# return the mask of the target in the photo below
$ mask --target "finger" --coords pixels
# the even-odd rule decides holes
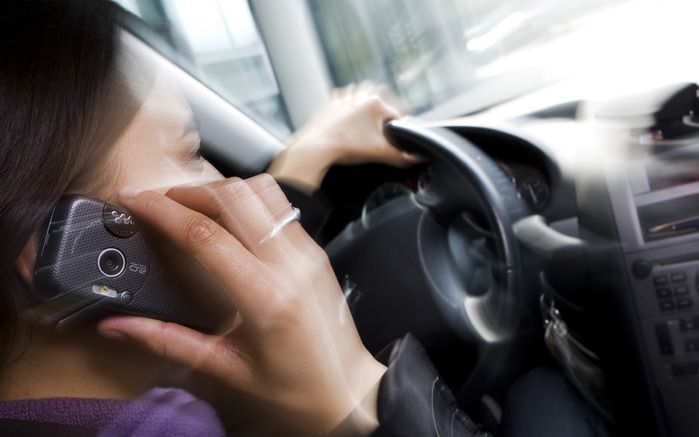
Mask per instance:
[[[333,88],[330,93],[330,99],[328,100],[336,100],[341,98],[343,94],[343,89],[341,88]]]
[[[356,84],[352,83],[341,89],[341,97],[344,99],[351,99],[353,96],[355,92],[356,86]]]
[[[168,192],[169,197],[191,208],[203,211],[220,223],[240,241],[251,252],[260,259],[268,261],[282,261],[282,252],[286,249],[281,244],[266,244],[269,236],[280,221],[289,216],[292,207],[281,192],[281,197],[277,196],[273,204],[274,213],[247,181],[238,179],[232,182],[211,184],[198,187],[175,187]],[[276,186],[276,182],[270,175],[249,179],[255,181],[261,187]]]
[[[220,220],[223,211],[221,203],[212,193],[219,188],[227,184],[240,181],[240,177],[227,179],[196,186],[181,186],[173,187],[167,192],[167,196],[188,207],[203,213],[216,220]],[[275,218],[285,217],[292,213],[293,206],[288,200],[276,181],[271,175],[264,173],[245,180]]]
[[[373,95],[376,95],[380,97],[380,95],[378,92],[378,86],[372,82],[368,80],[364,80],[358,84],[357,89],[357,95],[363,97],[369,97]]]
[[[146,191],[135,195],[123,192],[119,194],[121,202],[142,220],[150,225],[183,251],[193,256],[225,289],[234,304],[245,320],[255,320],[260,318],[271,301],[276,299],[276,290],[267,283],[265,266],[233,236],[209,217],[180,204],[166,196],[155,192]]]
[[[391,114],[387,119],[392,119],[399,118],[406,114],[406,108],[404,103],[400,99],[393,91],[390,87],[382,84],[377,90],[378,95],[380,96],[385,103]]]
[[[195,370],[201,371],[214,377],[223,378],[232,385],[239,386],[245,379],[246,361],[234,348],[228,347],[224,338],[217,336],[207,335],[186,327],[176,324],[147,318],[127,316],[110,318],[100,321],[97,328],[99,333],[106,337],[116,339],[126,339],[136,343],[158,356]]]
[[[384,100],[377,96],[373,97],[381,103],[378,105],[380,116],[379,122],[381,131],[383,129],[383,125],[387,122],[401,117],[401,114],[399,110],[389,104]]]
[[[387,121],[397,119],[401,117],[402,113],[399,109],[385,101],[384,100],[385,106],[385,120]]]
[[[288,275],[297,277],[301,281],[313,277],[315,273],[325,268],[327,257],[322,248],[308,235],[299,222],[295,221],[283,228],[275,239],[278,239],[277,244],[281,254],[286,255],[286,265],[292,265],[297,267],[289,271]],[[285,215],[291,213],[292,207],[285,195],[273,177],[267,174],[261,174],[247,180],[249,185],[268,206],[271,211],[280,211]],[[330,287],[324,287],[320,297],[330,302],[337,297],[327,292]],[[335,283],[335,275],[331,273],[328,277]],[[330,313],[329,318],[335,315]],[[277,218],[282,216],[276,214]]]
[[[385,84],[381,84],[377,86],[376,91],[378,95],[382,98],[387,101],[392,97],[392,93],[390,88],[386,85]]]
[[[399,149],[387,142],[384,145],[378,148],[376,159],[388,164],[399,167],[408,167],[420,163],[425,162],[425,158]]]
[[[226,184],[234,183],[241,180],[239,177],[233,177],[204,184],[192,185],[181,185],[170,188],[166,193],[166,195],[181,204],[189,208],[202,213],[217,221],[219,220],[222,212],[221,204],[210,197],[211,192]]]
[[[293,213],[293,206],[289,201],[277,182],[270,174],[261,174],[247,180],[248,184],[258,195],[278,221],[288,216]],[[291,245],[295,246],[297,250],[307,254],[317,249],[317,245],[304,229],[298,221],[294,221],[283,228],[279,235],[286,238],[283,239],[289,241]]]
[[[258,196],[267,207],[271,214],[275,217],[287,216],[291,212],[293,207],[276,181],[270,174],[263,173],[245,180],[249,186]]]
[[[401,117],[402,113],[397,107],[391,103],[391,96],[390,89],[385,85],[379,85],[370,81],[363,81],[357,85],[356,92],[356,96],[361,100],[365,100],[379,109],[382,115],[382,121],[385,121]]]
[[[375,127],[378,132],[382,134],[385,123],[393,119],[401,117],[398,110],[387,104],[382,98],[377,95],[373,95],[368,97],[361,102],[361,109],[368,111],[367,114],[371,116],[372,123],[375,123]]]
[[[272,214],[250,186],[243,179],[215,186],[204,186],[203,193],[196,202],[200,204],[204,202],[212,209],[218,212],[218,218],[225,228],[244,244],[247,249],[256,254],[261,242],[273,228],[275,224]]]

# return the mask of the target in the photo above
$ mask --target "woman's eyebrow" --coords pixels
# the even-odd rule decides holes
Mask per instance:
[[[192,134],[199,134],[199,128],[198,124],[196,120],[192,115],[186,122],[184,125],[183,134],[182,132],[182,137],[186,137]]]

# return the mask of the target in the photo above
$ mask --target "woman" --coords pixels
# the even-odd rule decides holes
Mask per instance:
[[[0,207],[0,268],[3,369],[0,373],[0,425],[5,433],[82,435],[223,434],[223,427],[210,407],[181,390],[152,390],[164,370],[162,358],[210,377],[235,405],[219,415],[246,416],[237,422],[243,433],[317,435],[420,434],[445,425],[468,436],[476,428],[459,412],[418,345],[409,337],[393,350],[389,370],[364,349],[326,256],[296,222],[279,227],[280,220],[291,212],[290,204],[273,178],[263,175],[247,180],[225,180],[198,152],[199,140],[186,102],[164,78],[141,69],[126,71],[115,39],[114,6],[106,1],[14,1],[5,3],[0,20],[0,152],[2,159]],[[149,319],[119,316],[79,327],[67,333],[26,322],[19,314],[34,305],[32,276],[37,254],[37,231],[53,205],[66,193],[78,193],[124,205],[194,259],[192,269],[204,267],[200,293],[217,287],[239,310],[229,327],[214,337],[184,327]],[[344,91],[294,138],[293,144],[271,164],[270,173],[308,193],[316,189],[331,164],[379,161],[408,166],[418,160],[391,147],[381,133],[382,122],[399,114],[365,86]]]

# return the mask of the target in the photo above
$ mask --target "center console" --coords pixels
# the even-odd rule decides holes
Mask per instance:
[[[662,413],[667,420],[668,435],[684,437],[695,436],[699,433],[699,288],[699,142],[675,147],[634,159],[607,173],[607,186],[622,251],[628,284],[642,341],[642,345],[654,391],[659,397]]]

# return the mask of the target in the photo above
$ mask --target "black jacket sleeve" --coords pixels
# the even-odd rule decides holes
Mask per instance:
[[[426,436],[450,437],[473,436],[485,437],[489,435],[472,422],[470,418],[458,408],[454,396],[441,379],[421,345],[412,335],[408,334],[393,345],[381,352],[377,358],[389,366],[380,383],[378,398],[378,412],[379,426],[371,437]]]

